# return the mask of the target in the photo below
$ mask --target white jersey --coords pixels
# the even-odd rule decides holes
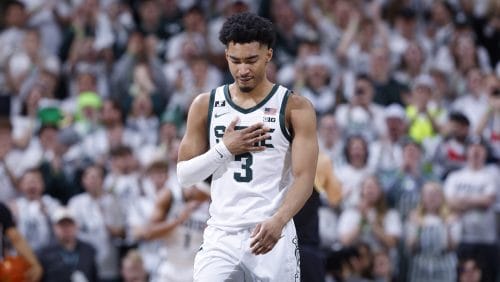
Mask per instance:
[[[160,267],[159,273],[160,281],[185,282],[192,281],[193,275],[193,266],[195,257],[203,241],[203,235],[208,217],[208,208],[209,204],[208,201],[203,203],[196,209],[190,215],[182,224],[178,226],[170,233],[165,237],[165,244],[168,252],[166,261]],[[179,217],[186,207],[186,202],[184,201],[180,187],[172,187],[172,203],[166,221],[172,221]]]
[[[285,109],[288,98],[291,92],[282,86],[275,85],[266,98],[257,105],[248,109],[244,109],[235,104],[231,99],[228,84],[211,91],[209,102],[208,129],[210,147],[214,146],[221,141],[226,128],[235,117],[239,116],[239,122],[236,126],[236,130],[261,122],[271,129],[270,138],[260,142],[259,146],[266,146],[265,150],[261,152],[248,153],[233,156],[231,161],[216,171],[212,176],[210,217],[208,225],[225,229],[248,228],[271,217],[281,204],[285,194],[292,181],[290,145],[291,137],[285,126]]]

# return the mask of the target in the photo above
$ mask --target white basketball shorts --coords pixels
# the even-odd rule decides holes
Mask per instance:
[[[211,282],[232,281],[239,282],[243,281],[276,282],[300,282],[300,262],[298,241],[293,221],[289,221],[283,229],[282,236],[271,251],[263,255],[253,255],[250,248],[252,229],[246,229],[235,232],[229,232],[210,226],[205,229],[204,236],[204,241],[200,249],[195,258],[194,269],[194,281],[201,282]]]

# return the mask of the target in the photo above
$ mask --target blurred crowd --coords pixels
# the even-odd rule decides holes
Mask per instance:
[[[196,95],[232,81],[217,34],[227,16],[249,10],[273,20],[278,35],[273,58],[268,67],[268,78],[308,98],[316,109],[321,152],[330,159],[334,175],[342,184],[336,201],[322,194],[319,228],[328,281],[457,281],[496,281],[500,228],[500,169],[500,2],[496,0],[209,0],[26,0],[2,1],[0,27],[0,95],[2,106],[10,111],[12,144],[5,144],[6,136],[0,136],[0,201],[7,203],[22,234],[41,258],[53,240],[61,240],[74,233],[59,230],[62,206],[72,212],[65,217],[75,222],[76,236],[95,250],[96,269],[88,268],[101,281],[154,278],[158,263],[178,256],[178,248],[160,238],[151,239],[145,226],[157,207],[156,200],[165,189],[183,194],[175,176],[177,148],[184,130],[187,111]],[[190,205],[183,216],[194,211]]]

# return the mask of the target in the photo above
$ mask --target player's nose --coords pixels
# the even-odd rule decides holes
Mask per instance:
[[[246,76],[250,74],[250,69],[248,65],[246,64],[241,64],[240,66],[239,64],[238,70],[238,74],[241,76]]]

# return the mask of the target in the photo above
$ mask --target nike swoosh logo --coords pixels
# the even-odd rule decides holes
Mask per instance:
[[[224,115],[229,113],[230,112],[226,112],[222,113],[219,113],[221,114],[215,113],[214,117],[217,118],[218,118]]]
[[[219,155],[221,159],[224,157],[223,154],[222,154],[218,151],[215,149],[215,150]]]

